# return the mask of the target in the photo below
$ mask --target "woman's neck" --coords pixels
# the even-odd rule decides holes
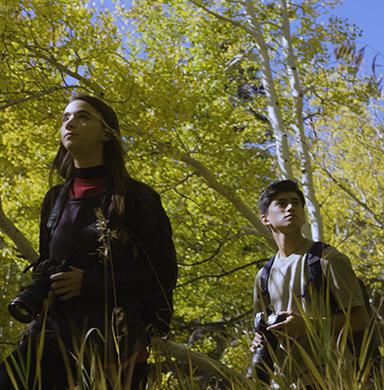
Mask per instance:
[[[76,168],[75,166],[74,174],[75,178],[85,179],[94,178],[98,178],[107,176],[107,172],[106,167],[105,165],[98,165],[98,166],[82,168]]]
[[[98,166],[102,165],[104,162],[103,151],[103,147],[99,145],[93,145],[86,148],[78,148],[72,147],[69,151],[72,157],[74,162],[74,166],[77,168],[86,168]]]
[[[87,158],[85,157],[80,158],[82,159],[75,158],[73,159],[75,168],[89,168],[98,166],[103,165],[103,158],[91,156]]]

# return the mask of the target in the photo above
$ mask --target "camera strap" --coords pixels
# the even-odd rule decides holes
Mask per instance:
[[[55,229],[57,226],[67,198],[70,186],[72,182],[72,178],[71,180],[66,181],[60,189],[59,193],[51,210],[46,226],[49,232],[49,236],[48,241],[51,239]],[[35,262],[28,265],[22,272],[25,273],[35,266],[41,262],[44,258],[39,257]]]
[[[53,233],[59,222],[67,197],[68,197],[69,189],[72,183],[72,178],[64,183],[55,201],[54,205],[52,209],[46,225],[49,230],[50,234],[50,238],[52,238]]]

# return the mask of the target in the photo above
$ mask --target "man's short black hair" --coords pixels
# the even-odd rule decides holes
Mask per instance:
[[[274,182],[261,194],[259,202],[259,208],[262,215],[266,214],[269,206],[276,195],[283,192],[293,192],[298,195],[300,200],[303,207],[305,206],[305,199],[303,193],[299,188],[297,182],[290,180],[283,180]]]

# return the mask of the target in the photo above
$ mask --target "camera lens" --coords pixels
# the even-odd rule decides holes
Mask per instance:
[[[8,306],[9,313],[17,320],[23,323],[28,323],[32,321],[33,317],[33,313],[30,307],[29,307],[22,301],[16,298],[16,299],[11,302]]]
[[[31,281],[33,282],[23,290],[21,292],[8,306],[8,309],[11,315],[17,320],[24,323],[28,323],[32,321],[37,314],[41,311],[43,300],[47,297],[49,289],[49,278],[42,278]]]

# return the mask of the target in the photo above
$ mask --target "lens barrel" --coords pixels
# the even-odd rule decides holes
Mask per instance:
[[[26,287],[14,300],[12,300],[8,306],[8,310],[11,315],[17,320],[23,323],[29,323],[35,318],[37,314],[41,312],[43,302],[45,298],[47,298],[50,287],[50,283],[48,278],[46,276],[33,280],[31,284]]]
[[[12,301],[9,303],[8,308],[9,313],[17,320],[20,322],[25,323],[30,323],[33,319],[34,317],[33,312],[29,306],[22,301],[17,297]]]

